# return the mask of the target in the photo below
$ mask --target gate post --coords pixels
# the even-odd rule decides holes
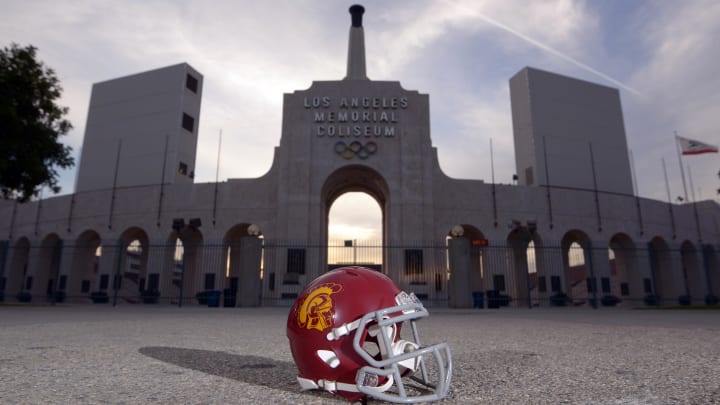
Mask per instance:
[[[662,304],[662,300],[657,289],[656,270],[656,265],[655,261],[657,260],[656,254],[652,242],[648,242],[648,254],[650,267],[650,271],[652,286],[652,293],[651,293],[654,299],[650,300],[654,305],[661,306]]]
[[[712,279],[710,275],[709,256],[709,252],[712,248],[712,245],[701,245],[703,256],[703,265],[705,272],[705,278],[707,286],[706,290],[707,292],[707,298],[714,296],[712,285]],[[2,273],[0,270],[0,278],[2,277]]]
[[[448,240],[448,247],[450,274],[449,289],[449,298],[448,305],[452,308],[472,308],[473,304],[472,297],[470,277],[470,239],[463,237],[454,237]]]
[[[54,261],[55,263],[54,270],[54,280],[51,291],[51,305],[53,306],[56,304],[58,291],[60,282],[60,273],[62,253],[64,243],[62,239],[59,239],[56,245]]]
[[[254,307],[260,305],[262,292],[260,276],[260,271],[262,252],[262,240],[256,236],[245,236],[240,238],[240,247],[241,251],[240,258],[240,270],[238,292],[238,306],[243,307]]]
[[[113,293],[113,307],[116,307],[120,288],[121,288],[121,268],[123,260],[124,251],[123,250],[123,243],[122,239],[119,239],[116,253],[117,257],[115,273],[113,277],[112,283]]]
[[[6,263],[8,258],[9,246],[9,240],[4,240],[0,242],[0,302],[4,301],[5,290],[6,286],[6,279],[5,275]]]
[[[586,262],[589,272],[591,281],[590,285],[592,295],[591,304],[594,309],[598,309],[597,288],[597,279],[596,279],[593,267],[593,258],[592,243],[591,241],[587,241],[585,249]]]

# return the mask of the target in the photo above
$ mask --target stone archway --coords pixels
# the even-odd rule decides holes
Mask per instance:
[[[508,277],[509,281],[508,292],[517,306],[540,306],[541,299],[547,298],[547,281],[545,271],[545,266],[538,266],[538,257],[537,252],[541,251],[540,256],[541,262],[544,256],[541,249],[543,245],[542,240],[534,228],[530,229],[526,226],[518,226],[509,233],[506,240],[507,252],[509,267]]]
[[[201,280],[204,249],[202,232],[195,227],[187,226],[177,231],[170,232],[167,240],[165,256],[165,266],[163,270],[160,293],[162,297],[167,297],[172,300],[177,299],[187,303],[194,303],[197,293],[203,291]]]
[[[348,165],[337,170],[328,176],[322,188],[321,197],[322,206],[325,220],[323,226],[323,236],[327,241],[327,219],[333,202],[344,193],[351,192],[362,192],[366,193],[376,200],[381,209],[383,218],[383,240],[385,237],[387,220],[386,215],[389,196],[389,188],[383,176],[375,170],[369,167],[360,165]]]
[[[654,294],[658,296],[661,301],[671,302],[675,303],[680,291],[684,290],[684,286],[676,286],[675,280],[672,267],[672,253],[668,245],[662,237],[654,237],[649,244],[650,248],[650,260],[654,286],[653,289]]]
[[[565,233],[562,239],[561,244],[563,262],[564,284],[568,290],[566,292],[573,301],[575,305],[580,305],[589,304],[591,299],[599,294],[599,289],[597,283],[597,277],[591,276],[591,268],[589,267],[591,251],[587,248],[591,246],[589,236],[584,232],[576,228]]]
[[[148,286],[156,281],[148,276],[148,266],[147,266],[150,248],[148,235],[142,228],[136,227],[132,227],[125,230],[120,236],[120,241],[122,244],[122,249],[119,262],[120,266],[120,282],[118,296],[123,298],[131,302],[137,302],[143,291],[149,290]]]
[[[69,271],[68,277],[67,292],[68,298],[86,296],[97,289],[97,285],[92,285],[97,283],[98,265],[99,256],[97,253],[101,243],[101,239],[98,233],[93,230],[86,230],[77,237],[73,248],[72,265]]]
[[[387,217],[389,198],[389,188],[383,176],[373,169],[363,165],[349,165],[338,169],[327,177],[321,191],[321,199],[323,214],[323,220],[321,231],[322,238],[327,244],[328,240],[329,214],[333,203],[342,195],[349,192],[361,192],[365,193],[375,200],[380,207],[382,220],[382,240],[379,245],[383,247],[387,232]],[[388,275],[388,268],[393,268],[389,261],[395,259],[388,256],[388,251],[384,250],[381,254],[382,260],[382,271]],[[319,254],[320,268],[327,269],[328,255],[326,251]]]
[[[611,294],[617,297],[622,301],[630,299],[631,300],[640,298],[644,295],[643,277],[638,264],[638,250],[633,240],[626,233],[617,233],[610,239],[609,248],[613,256],[610,260],[611,268],[610,280]]]

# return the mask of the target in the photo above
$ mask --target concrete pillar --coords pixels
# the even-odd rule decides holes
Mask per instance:
[[[471,288],[471,281],[470,244],[470,240],[463,237],[456,237],[448,240],[448,247],[450,274],[449,287],[449,298],[448,305],[452,308],[473,308],[473,300]]]
[[[687,284],[687,289],[686,289],[694,304],[700,304],[704,303],[705,296],[708,292],[707,280],[703,264],[703,257],[702,250],[688,249],[682,252],[682,266],[684,270]]]
[[[102,242],[102,249],[98,264],[98,269],[97,278],[91,290],[91,291],[96,291],[105,290],[110,296],[112,293],[112,282],[116,269],[118,261],[118,246],[121,241],[114,241],[110,242]],[[101,281],[103,279],[103,275],[107,276],[107,284],[104,289],[102,288]]]
[[[611,271],[609,259],[609,246],[607,243],[593,242],[589,243],[585,252],[586,262],[589,272],[589,277],[594,274],[596,290],[594,295],[598,301],[597,306],[601,306],[600,301],[603,296],[612,294],[611,283]],[[592,292],[590,296],[592,299]]]
[[[237,305],[243,307],[250,307],[259,306],[261,301],[261,287],[260,272],[262,252],[262,241],[253,235],[240,238],[240,270],[237,301]]]
[[[654,294],[658,296],[659,292],[654,290],[658,286],[653,281],[656,276],[652,274],[652,266],[647,243],[640,242],[636,244],[634,259],[635,268],[628,267],[628,278],[630,298],[638,300],[636,303],[644,305],[644,298],[648,295]],[[647,287],[650,287],[649,291]]]
[[[75,277],[73,260],[78,247],[74,244],[66,244],[63,245],[59,266],[59,277],[64,278],[65,280],[65,285],[63,286],[59,284],[58,279],[56,285],[58,289],[65,292],[68,297],[79,295],[81,281]]]
[[[677,305],[679,296],[687,295],[687,285],[685,279],[685,275],[683,267],[683,261],[681,251],[679,246],[673,246],[670,251],[665,260],[662,260],[661,267],[667,268],[666,278],[668,282],[664,284],[663,288],[665,292],[662,297],[667,305]],[[669,262],[665,261],[669,258]]]

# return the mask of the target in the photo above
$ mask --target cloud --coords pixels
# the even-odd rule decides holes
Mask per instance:
[[[660,167],[660,160],[664,157],[668,163],[670,182],[673,195],[682,195],[682,188],[673,134],[676,129],[680,135],[717,144],[719,123],[716,108],[720,103],[720,84],[717,74],[720,69],[716,39],[720,37],[720,4],[712,1],[690,1],[679,3],[660,3],[657,8],[647,10],[640,26],[640,30],[647,33],[642,42],[647,51],[648,59],[643,63],[639,63],[631,79],[635,86],[646,90],[648,97],[625,105],[632,118],[626,120],[631,148],[635,149],[639,181],[645,193],[658,199],[666,200],[664,181],[655,174],[656,181],[648,181],[649,174]],[[715,198],[718,164],[717,155],[702,155],[684,158],[684,165],[690,165],[695,185],[703,188],[700,198]]]
[[[335,201],[332,206],[329,214],[330,222],[328,231],[329,235],[329,240],[374,240],[378,241],[382,239],[382,212],[377,202],[371,197],[364,193],[353,192],[344,194]]]
[[[509,182],[515,170],[508,79],[527,65],[620,88],[629,144],[634,153],[641,195],[665,200],[664,182],[659,169],[661,156],[667,159],[673,191],[681,188],[671,132],[718,144],[716,106],[720,104],[720,60],[713,44],[720,35],[720,4],[714,1],[656,2],[593,2],[566,0],[531,2],[523,0],[393,1],[367,0],[365,26],[368,75],[374,80],[400,80],[404,86],[430,95],[432,142],[437,148],[442,169],[452,177],[490,180],[489,139],[493,139],[496,182]],[[0,21],[0,36],[8,41],[38,45],[40,58],[56,70],[65,90],[61,104],[71,107],[70,119],[76,127],[65,140],[78,152],[81,146],[92,83],[186,61],[205,75],[196,168],[196,182],[215,181],[218,134],[223,130],[223,149],[220,161],[220,179],[261,176],[269,169],[280,138],[283,93],[308,88],[313,80],[334,80],[344,78],[349,20],[345,5],[316,1],[191,1],[115,2],[98,0],[64,2],[37,0],[29,2],[6,2]],[[686,159],[705,198],[713,198],[717,183],[717,154]],[[73,191],[74,171],[63,171],[61,182],[65,192]],[[361,215],[338,222],[354,226],[362,222]]]

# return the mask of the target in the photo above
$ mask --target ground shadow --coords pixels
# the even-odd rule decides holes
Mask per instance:
[[[154,347],[140,347],[139,352],[144,355],[161,361],[185,368],[239,381],[252,384],[299,394],[300,390],[296,380],[297,370],[293,363],[280,361],[258,356],[233,354],[225,352],[171,347]],[[307,392],[308,395],[316,396],[317,393]]]

